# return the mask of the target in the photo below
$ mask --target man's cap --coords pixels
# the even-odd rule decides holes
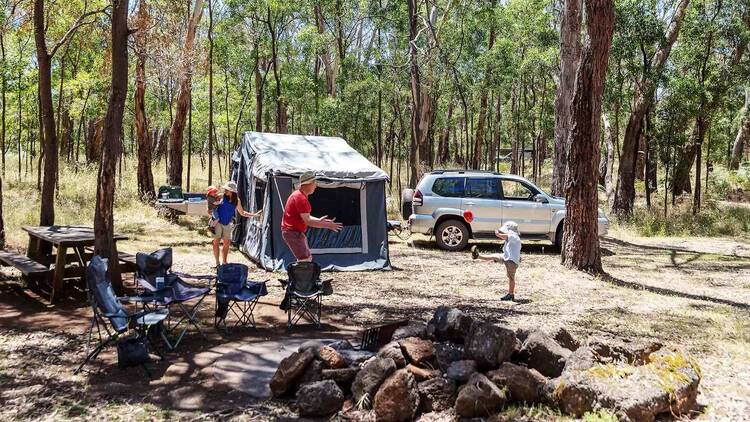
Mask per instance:
[[[310,171],[309,171],[302,173],[302,174],[299,179],[300,186],[301,185],[312,183],[316,181],[317,177],[315,173]]]

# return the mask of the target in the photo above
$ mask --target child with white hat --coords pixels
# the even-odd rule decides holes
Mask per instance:
[[[514,301],[515,279],[516,271],[521,260],[520,256],[521,242],[519,235],[518,226],[514,221],[507,221],[504,225],[495,231],[495,235],[499,238],[505,241],[502,254],[479,254],[476,245],[471,248],[472,259],[479,259],[488,261],[503,262],[505,266],[508,279],[508,293],[499,300],[505,301]]]

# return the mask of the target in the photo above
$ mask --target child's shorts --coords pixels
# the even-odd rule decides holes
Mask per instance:
[[[511,260],[505,260],[504,262],[506,270],[507,276],[510,279],[515,280],[515,276],[517,268],[518,268],[518,264]]]

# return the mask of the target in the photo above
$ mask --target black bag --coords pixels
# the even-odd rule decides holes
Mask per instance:
[[[323,296],[324,295],[332,295],[333,293],[333,288],[330,280],[324,280],[319,284],[319,288]]]
[[[146,363],[150,362],[147,339],[142,337],[121,338],[117,343],[118,365],[120,368],[124,368],[142,365]]]

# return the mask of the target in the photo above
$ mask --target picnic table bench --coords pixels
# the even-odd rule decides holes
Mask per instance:
[[[92,256],[95,239],[93,227],[77,226],[24,226],[21,228],[29,234],[29,243],[26,256],[6,250],[0,251],[0,263],[17,268],[26,277],[51,281],[52,287],[49,302],[53,302],[63,294],[65,278],[84,277],[86,267]],[[127,253],[118,253],[116,246],[117,240],[126,240],[126,236],[115,234],[111,256],[118,256],[110,264],[111,281],[116,292],[121,295],[123,290],[121,271],[135,271],[135,256]]]

